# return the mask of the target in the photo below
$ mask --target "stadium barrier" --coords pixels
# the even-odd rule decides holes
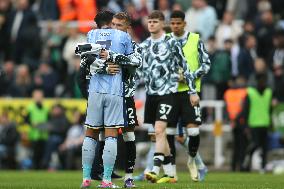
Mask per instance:
[[[224,101],[210,100],[203,100],[200,104],[202,108],[214,108],[214,118],[212,123],[206,123],[206,122],[202,125],[201,130],[207,132],[211,132],[214,136],[214,167],[217,169],[222,167],[225,161],[223,145],[224,143],[223,138],[223,134],[231,132],[231,128],[229,124],[224,123],[225,105]],[[17,123],[17,128],[19,132],[27,132],[29,127],[25,122],[25,117],[27,113],[26,108],[34,99],[28,98],[0,98],[0,115],[4,112],[8,113],[9,119]],[[87,101],[83,99],[79,99],[57,98],[59,99],[51,98],[47,98],[43,100],[43,104],[49,108],[56,104],[61,104],[65,109],[67,118],[72,121],[73,112],[78,110],[84,114],[87,106]],[[274,106],[272,113],[272,118],[274,129],[277,132],[282,136],[284,136],[284,103]]]

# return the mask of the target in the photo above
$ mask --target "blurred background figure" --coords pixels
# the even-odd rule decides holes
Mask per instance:
[[[81,167],[81,162],[75,161],[81,158],[81,147],[83,143],[85,132],[83,125],[85,117],[77,110],[73,112],[73,120],[72,124],[68,130],[64,141],[59,147],[59,156],[62,164],[62,168],[68,170],[77,169]]]
[[[4,111],[0,116],[0,169],[15,169],[17,168],[16,155],[16,146],[19,140],[19,137],[18,133],[16,129],[16,124],[10,120],[8,114]]]
[[[42,161],[45,149],[46,141],[48,138],[47,125],[49,110],[48,108],[44,106],[43,102],[44,96],[43,91],[39,89],[35,89],[32,94],[33,99],[32,103],[28,105],[27,110],[27,115],[26,119],[27,123],[31,126],[29,134],[29,139],[31,142],[32,158],[33,168],[36,169],[41,169],[42,167]]]
[[[234,171],[242,171],[242,166],[245,156],[245,152],[247,145],[248,137],[247,139],[246,132],[247,126],[244,117],[241,117],[240,114],[243,110],[243,107],[244,101],[247,95],[246,81],[244,77],[240,76],[239,75],[232,83],[230,88],[226,90],[225,94],[224,95],[224,99],[226,104],[226,108],[232,130],[233,140],[233,149],[231,163],[231,170]]]
[[[59,152],[59,147],[63,142],[65,138],[67,131],[69,127],[69,122],[66,117],[64,108],[60,104],[56,104],[51,108],[50,112],[50,116],[47,125],[48,138],[46,142],[45,150],[42,161],[42,168],[45,169],[54,169],[57,167],[51,167],[50,163],[52,154],[56,152]]]
[[[186,13],[186,18],[185,20],[187,21],[186,30],[191,32],[195,32],[200,34],[203,41],[207,41],[209,37],[213,35],[217,24],[217,19],[216,10],[212,7],[208,5],[206,0],[192,0],[192,7],[187,10]]]
[[[17,67],[15,78],[10,85],[9,87],[8,85],[8,95],[12,97],[28,97],[31,95],[32,85],[32,81],[30,71],[28,66],[24,64]],[[8,65],[6,66],[10,66],[12,65]]]
[[[244,102],[243,110],[241,114],[242,114],[248,126],[249,137],[249,144],[246,150],[246,155],[242,166],[244,170],[251,171],[251,162],[252,156],[256,149],[261,148],[261,159],[262,157],[261,167],[260,171],[261,173],[266,171],[265,167],[267,162],[268,140],[268,131],[271,126],[271,118],[272,96],[272,92],[271,88],[267,87],[267,75],[263,74],[264,73],[260,73],[256,75],[256,87],[249,87],[247,90],[247,96]]]

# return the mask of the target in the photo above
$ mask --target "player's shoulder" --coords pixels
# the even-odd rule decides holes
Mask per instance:
[[[151,37],[147,37],[149,38],[145,39],[142,43],[141,42],[139,46],[142,48],[148,48],[151,44]]]
[[[171,34],[172,35],[166,35],[164,41],[170,45],[171,46],[175,46],[179,44],[175,37]]]
[[[126,32],[120,30],[114,29],[112,29],[112,30],[115,35],[122,36],[130,37],[130,35]]]
[[[96,31],[96,29],[94,29],[90,30],[87,34],[87,37],[90,37],[94,35]]]

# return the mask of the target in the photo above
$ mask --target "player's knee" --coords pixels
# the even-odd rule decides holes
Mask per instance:
[[[92,138],[96,140],[98,139],[99,131],[97,129],[93,129],[87,128],[85,135],[86,136]]]
[[[135,136],[134,132],[126,132],[122,134],[123,136],[123,140],[126,142],[135,141]]]
[[[189,136],[195,136],[199,135],[200,131],[199,133],[199,128],[197,127],[193,128],[187,128],[188,137]]]

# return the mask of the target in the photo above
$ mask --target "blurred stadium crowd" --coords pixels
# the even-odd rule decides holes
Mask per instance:
[[[75,81],[75,77],[80,65],[80,58],[75,56],[74,49],[77,43],[86,41],[86,32],[96,25],[92,20],[98,10],[108,9],[114,12],[125,11],[129,13],[133,20],[132,25],[133,29],[132,36],[137,42],[141,42],[149,36],[147,32],[147,15],[153,10],[157,9],[163,11],[168,22],[171,11],[176,10],[182,10],[186,12],[187,31],[199,32],[211,57],[212,66],[208,75],[204,78],[202,95],[202,99],[213,100],[222,100],[226,90],[235,86],[235,78],[243,78],[243,86],[255,86],[257,73],[266,73],[268,80],[268,87],[273,90],[273,104],[284,102],[284,1],[278,0],[155,0],[0,0],[0,97],[36,97],[41,90],[44,97],[82,98]],[[71,123],[65,118],[61,105],[54,105],[42,123],[48,123],[49,126],[43,125],[49,133],[49,139],[44,137],[31,142],[30,146],[34,146],[33,150],[38,150],[42,157],[33,157],[33,168],[47,168],[50,159],[51,151],[55,148],[63,153],[62,141],[68,140],[68,136],[82,135],[83,131],[80,126],[80,116],[72,123],[76,129],[72,132],[67,131]],[[0,120],[0,155],[2,150],[1,145],[4,144],[14,150],[18,136],[13,124],[3,111]],[[47,141],[51,143],[44,152],[42,143]],[[28,110],[26,122],[32,124],[31,115]],[[62,126],[59,131],[52,130],[52,124]],[[0,165],[12,167],[16,164],[12,162]],[[71,168],[68,162],[64,162],[65,168]],[[10,130],[4,129],[3,125],[9,125]],[[15,155],[12,149],[10,157]],[[29,166],[28,162],[21,167]],[[76,146],[80,146],[81,139]],[[38,103],[35,98],[34,103]],[[15,135],[5,133],[10,132]]]

